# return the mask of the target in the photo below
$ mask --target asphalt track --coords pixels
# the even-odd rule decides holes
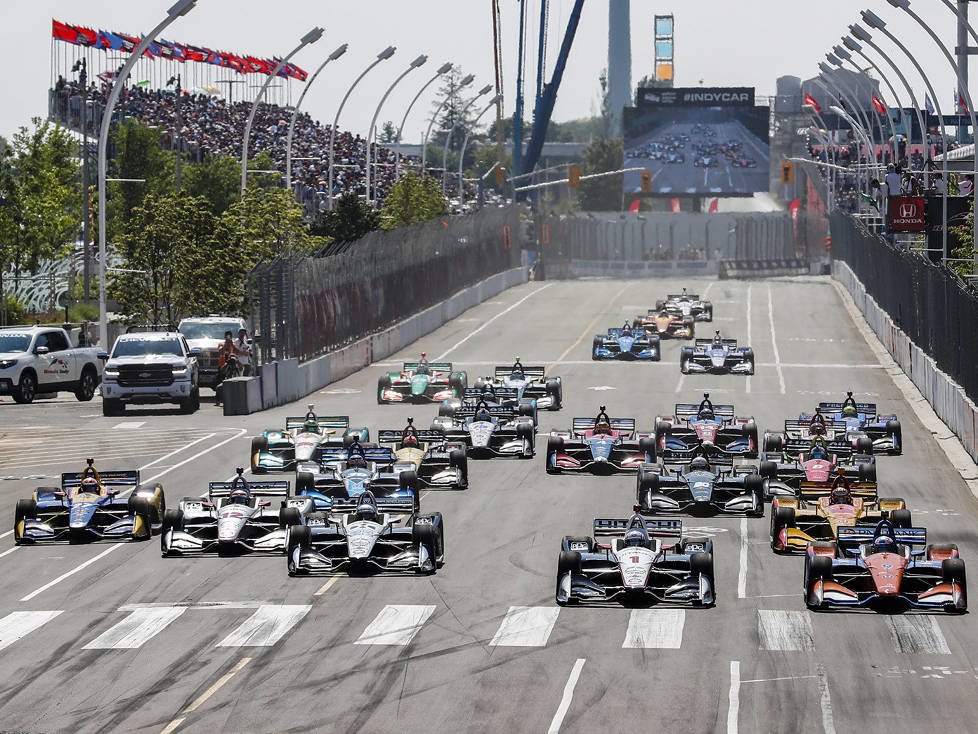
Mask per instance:
[[[977,616],[807,612],[801,597],[802,559],[773,556],[767,543],[769,519],[708,518],[685,523],[715,538],[718,603],[713,609],[557,608],[552,600],[560,536],[587,533],[594,517],[626,517],[635,498],[633,477],[546,476],[541,453],[533,460],[472,461],[469,490],[429,492],[422,506],[445,513],[447,563],[435,576],[288,578],[284,557],[161,559],[157,537],[145,544],[15,547],[9,532],[0,537],[0,730],[30,732],[584,732],[656,729],[681,732],[884,732],[933,729],[975,730]],[[975,499],[858,332],[830,280],[805,278],[750,282],[584,281],[524,284],[470,310],[385,364],[372,366],[292,406],[245,417],[225,417],[209,402],[192,418],[161,411],[129,410],[124,417],[102,418],[99,404],[64,399],[27,406],[0,404],[0,527],[11,528],[16,500],[94,455],[102,467],[142,467],[145,480],[159,474],[171,505],[247,463],[249,437],[314,403],[321,413],[345,413],[372,429],[402,426],[411,414],[424,426],[435,408],[375,405],[376,378],[394,362],[425,350],[432,358],[453,360],[475,376],[520,355],[526,364],[543,363],[565,380],[565,408],[541,415],[541,449],[549,428],[569,426],[573,416],[593,416],[602,403],[616,416],[635,416],[643,430],[678,400],[695,401],[705,389],[766,427],[849,389],[901,415],[907,453],[879,460],[882,493],[904,497],[933,542],[957,541],[967,562],[978,557]],[[660,364],[601,364],[588,359],[592,336],[684,286],[709,293],[723,334],[751,342],[759,362],[754,377],[680,376],[677,342],[665,342]],[[488,320],[525,297],[521,306],[489,324]]]

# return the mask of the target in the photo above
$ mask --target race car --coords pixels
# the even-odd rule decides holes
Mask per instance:
[[[834,606],[847,607],[869,606],[887,610],[911,608],[939,609],[949,613],[964,613],[967,609],[967,590],[965,565],[955,544],[928,545],[925,528],[897,527],[893,522],[882,520],[874,526],[840,527],[837,543],[812,543],[807,548],[804,581],[805,601],[809,609],[823,609]],[[926,546],[926,550],[914,550],[912,546]]]
[[[820,402],[816,411],[835,423],[845,423],[848,435],[866,435],[873,442],[873,454],[893,454],[898,455],[902,453],[902,427],[895,414],[882,415],[878,413],[877,405],[873,403],[856,403],[850,390],[842,403]],[[812,418],[803,414],[799,419]]]
[[[423,352],[418,362],[405,362],[399,372],[390,372],[378,379],[378,404],[401,403],[423,403],[438,402],[459,397],[467,385],[467,374],[463,371],[455,371],[451,362],[429,362]]]
[[[417,475],[412,467],[405,465],[398,466],[395,454],[389,447],[367,446],[355,442],[344,448],[337,448],[321,451],[321,464],[307,463],[297,465],[296,486],[296,495],[312,498],[314,510],[328,510],[337,499],[356,498],[368,490],[379,496],[390,496],[410,501],[419,506],[420,500]]]
[[[253,474],[277,471],[293,471],[299,462],[316,461],[320,447],[343,446],[355,440],[362,442],[369,441],[369,430],[365,428],[350,428],[350,416],[338,416],[318,417],[314,411],[314,406],[310,404],[304,417],[287,417],[284,431],[271,429],[252,439],[251,450],[251,470]]]
[[[556,603],[560,606],[584,602],[605,602],[616,600],[625,603],[671,602],[690,603],[696,606],[710,606],[715,604],[713,546],[711,539],[684,539],[682,533],[682,522],[678,520],[647,520],[637,513],[629,519],[594,519],[592,537],[564,536],[557,564]],[[662,542],[664,538],[672,539],[671,543]]]
[[[555,430],[549,434],[546,461],[546,471],[550,474],[559,474],[563,472],[588,472],[603,475],[619,472],[637,471],[641,465],[654,462],[657,454],[653,434],[637,432],[635,418],[610,418],[603,405],[596,418],[573,418],[571,430]]]
[[[758,436],[756,424],[753,417],[735,417],[734,405],[714,405],[709,398],[709,393],[704,393],[704,399],[698,404],[675,404],[675,415],[667,417],[655,416],[655,437],[657,452],[667,460],[688,458],[694,449],[701,446],[708,447],[714,452],[740,456],[746,458],[758,458]]]
[[[748,466],[734,466],[732,457],[714,453],[701,447],[687,465],[677,466],[664,464],[641,465],[636,478],[636,507],[638,512],[648,514],[671,513],[688,513],[693,515],[744,514],[750,517],[763,517],[766,493],[765,479]]]
[[[834,475],[842,474],[851,480],[872,483],[876,482],[876,470],[875,459],[871,456],[851,455],[849,463],[844,463],[838,455],[831,453],[828,445],[822,436],[812,438],[807,450],[793,456],[786,451],[779,453],[764,453],[759,468],[760,474],[769,480],[769,486],[781,490],[780,494],[788,494],[800,489],[802,481],[810,484],[831,483]]]
[[[335,572],[340,570],[393,572],[398,571],[432,574],[444,564],[444,528],[441,513],[421,515],[409,500],[393,497],[378,497],[368,490],[354,500],[336,501],[328,514],[316,513],[307,517],[304,523],[290,527],[287,555],[289,576],[308,574],[315,571]]]
[[[439,417],[453,418],[459,408],[475,409],[482,401],[491,408],[497,408],[514,411],[519,415],[530,418],[536,426],[539,418],[535,399],[527,397],[520,397],[518,388],[508,387],[497,387],[490,383],[486,383],[479,387],[466,388],[460,399],[448,400],[439,405],[438,413]]]
[[[817,409],[815,414],[796,420],[785,420],[783,432],[765,432],[763,439],[763,453],[778,453],[797,454],[807,449],[815,437],[823,439],[831,453],[844,457],[872,456],[874,449],[873,440],[866,434],[859,432],[850,433],[845,423],[828,419]]]
[[[301,515],[313,509],[311,500],[303,498],[290,498],[290,483],[286,481],[247,481],[243,476],[244,468],[238,468],[236,477],[230,482],[209,482],[207,499],[186,497],[180,501],[178,509],[168,509],[164,514],[161,536],[161,549],[163,557],[197,553],[215,552],[221,555],[256,552],[285,553],[288,527],[301,523]]]
[[[494,388],[515,389],[520,400],[532,399],[537,410],[560,410],[562,403],[562,379],[558,376],[546,376],[544,366],[524,366],[521,362],[518,356],[512,366],[496,365],[493,376],[478,378],[474,386],[481,389],[490,384]]]
[[[512,457],[531,458],[535,455],[535,428],[532,418],[521,415],[512,407],[492,406],[481,400],[475,407],[465,406],[455,409],[453,417],[440,416],[431,423],[431,430],[440,433],[446,441],[465,444],[467,456],[474,458]]]
[[[803,484],[798,499],[775,497],[772,502],[770,540],[772,550],[777,553],[788,553],[805,549],[810,542],[836,540],[839,528],[860,525],[875,525],[881,519],[889,519],[896,527],[911,527],[911,515],[904,500],[899,498],[878,498],[876,483],[852,483],[843,476],[838,476],[827,494],[824,487],[811,487]]]
[[[650,309],[646,316],[638,315],[632,321],[633,328],[644,328],[648,334],[657,336],[661,339],[668,338],[689,339],[695,337],[695,321],[692,316],[684,316],[677,310],[672,310],[664,307],[658,310]]]
[[[446,487],[465,489],[468,485],[468,469],[465,443],[447,441],[441,431],[420,431],[413,425],[413,418],[408,418],[408,425],[403,430],[379,430],[378,435],[378,443],[392,445],[396,460],[395,469],[405,467],[415,472],[419,484],[431,487]]]
[[[713,305],[711,301],[703,299],[697,294],[689,294],[684,287],[681,294],[668,294],[665,299],[661,299],[656,301],[654,310],[657,312],[664,308],[677,311],[683,316],[691,316],[696,321],[713,322]]]
[[[165,508],[165,498],[162,484],[141,485],[139,470],[98,472],[93,459],[89,458],[85,469],[79,473],[62,473],[60,487],[38,487],[30,499],[21,499],[16,503],[14,526],[14,541],[16,545],[34,544],[39,542],[65,540],[74,543],[103,539],[125,540],[148,540],[153,532],[160,529]],[[128,497],[119,496],[128,492]]]
[[[642,327],[633,328],[626,320],[622,328],[609,328],[606,335],[596,335],[593,340],[592,349],[592,360],[660,361],[660,341],[658,335],[651,335]]]
[[[693,347],[683,346],[680,352],[680,369],[683,374],[700,373],[725,374],[741,374],[750,375],[754,374],[755,361],[753,348],[747,347],[738,347],[736,339],[723,339],[718,329],[712,339],[695,339]]]

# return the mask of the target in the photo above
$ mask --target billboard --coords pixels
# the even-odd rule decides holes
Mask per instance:
[[[651,176],[651,195],[669,196],[750,195],[757,191],[769,191],[769,107],[755,105],[755,93],[752,87],[695,87],[669,89],[639,88],[636,107],[625,108],[623,117],[624,139],[624,168],[644,168]],[[624,174],[625,193],[642,193],[641,170]]]

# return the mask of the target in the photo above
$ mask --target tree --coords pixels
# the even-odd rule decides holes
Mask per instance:
[[[580,194],[581,209],[588,211],[618,211],[622,206],[623,176],[619,174],[581,182]],[[596,138],[583,150],[582,175],[602,173],[621,169],[623,160],[623,142],[621,138]]]
[[[310,228],[311,234],[327,237],[336,242],[344,243],[356,241],[368,233],[380,228],[380,219],[377,213],[370,206],[363,202],[352,192],[347,192],[337,199],[334,210],[330,211],[324,211],[317,219]]]
[[[390,230],[432,220],[450,213],[447,201],[442,195],[438,183],[433,179],[426,176],[422,178],[415,174],[409,173],[402,177],[391,187],[384,201],[380,216],[382,229]]]
[[[457,66],[445,75],[437,96],[433,104],[435,111],[444,103],[441,113],[441,117],[436,121],[437,127],[436,135],[443,149],[449,131],[457,124],[450,145],[451,150],[458,151],[466,134],[470,128],[471,114],[464,111],[470,100],[463,99],[464,88],[459,85],[464,75],[461,68]]]
[[[134,119],[126,119],[123,123],[113,126],[110,135],[110,156],[109,177],[134,180],[108,183],[107,216],[107,227],[111,238],[115,239],[124,232],[135,208],[141,206],[145,197],[152,195],[161,196],[174,190],[175,155],[162,148],[160,131]]]
[[[383,124],[379,138],[379,143],[387,145],[388,144],[392,144],[396,142],[397,134],[397,130],[392,121],[388,120]]]
[[[207,200],[214,214],[220,215],[240,198],[240,164],[235,158],[221,156],[208,157],[203,162],[185,165],[183,170],[182,191],[191,196],[201,196]]]

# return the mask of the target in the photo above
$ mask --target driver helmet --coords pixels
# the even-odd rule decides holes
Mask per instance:
[[[875,552],[896,552],[896,543],[894,538],[887,534],[881,534],[874,539],[873,544]]]
[[[487,407],[483,406],[476,411],[474,418],[475,421],[484,422],[491,421],[491,413]]]
[[[621,330],[622,335],[632,335],[632,327],[630,322],[626,321],[623,326]]]
[[[524,369],[522,365],[519,357],[516,357],[515,361],[511,369],[511,374],[524,374]]]
[[[624,545],[627,547],[646,547],[646,539],[644,534],[639,530],[629,530],[624,537]]]
[[[421,357],[418,363],[416,371],[417,374],[422,374],[426,375],[430,373],[429,365],[426,357],[426,353],[421,353]]]
[[[594,428],[594,432],[610,432],[611,428],[611,424],[610,419],[605,411],[604,406],[601,406],[601,410],[595,420]]]
[[[303,432],[312,432],[319,433],[319,424],[317,419],[313,416],[314,417],[307,417],[303,424]]]
[[[402,436],[402,444],[415,446],[419,444],[419,441],[416,433],[412,427],[405,430]]]
[[[701,456],[697,456],[690,461],[689,468],[690,471],[700,470],[709,471],[709,463],[706,458]]]
[[[851,493],[847,484],[843,483],[833,487],[831,494],[831,504],[836,505],[849,505],[853,504]]]
[[[92,476],[85,476],[80,483],[79,492],[84,493],[99,494],[99,485],[97,480]]]
[[[228,504],[236,504],[247,505],[250,501],[250,492],[246,486],[239,486],[234,489],[231,492],[228,499]]]
[[[716,331],[716,332],[713,338],[713,344],[717,345],[722,344],[722,339],[721,335],[719,331]]]
[[[368,502],[365,502],[358,505],[355,511],[355,520],[360,521],[377,521],[379,514],[376,506]]]
[[[354,468],[364,468],[367,464],[365,455],[359,450],[349,452],[347,460],[347,466]]]
[[[825,425],[824,420],[820,414],[816,413],[812,418],[810,425],[810,433],[814,435],[824,435],[827,433],[827,429]]]
[[[715,420],[715,415],[714,410],[709,406],[704,406],[699,410],[698,414],[698,418],[705,420]]]
[[[813,441],[809,453],[810,458],[824,460],[828,458],[828,453],[824,445],[821,441]]]
[[[670,316],[669,312],[665,307],[658,312],[658,317],[661,318],[670,318]]]
[[[849,403],[844,405],[842,410],[842,414],[847,417],[857,417],[857,410],[855,405]]]

